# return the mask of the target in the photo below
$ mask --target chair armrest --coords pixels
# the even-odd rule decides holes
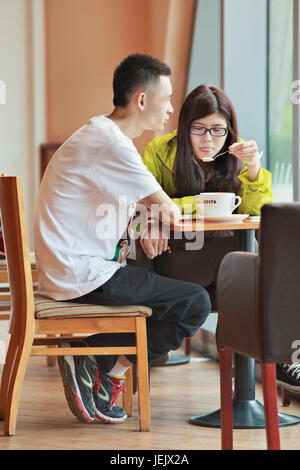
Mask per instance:
[[[253,341],[257,342],[256,327],[255,323],[257,308],[257,278],[258,254],[242,252],[233,252],[226,255],[221,264],[217,281],[217,304],[219,316],[218,327],[218,343],[219,347],[230,347],[237,352],[245,354],[249,351],[253,351]]]

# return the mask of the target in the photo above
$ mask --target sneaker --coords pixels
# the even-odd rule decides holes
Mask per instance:
[[[60,372],[62,379],[66,398],[70,409],[75,416],[81,421],[86,422],[90,422],[94,421],[95,415],[95,407],[93,399],[93,388],[97,372],[97,365],[87,356],[58,356],[57,358]],[[61,343],[59,347],[71,347],[71,343]]]
[[[300,393],[300,363],[295,363],[293,364],[276,364],[276,367],[277,385],[283,386],[287,390]]]
[[[153,361],[151,362],[151,366],[157,367],[165,365],[171,358],[171,354],[169,351],[166,355],[159,357]]]
[[[110,377],[107,373],[100,374],[99,371],[94,385],[93,398],[95,405],[95,416],[102,421],[109,423],[123,423],[127,419],[127,415],[124,409],[115,405],[116,400],[121,392],[125,391],[123,384],[126,377]]]

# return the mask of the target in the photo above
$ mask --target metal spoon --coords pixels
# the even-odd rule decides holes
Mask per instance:
[[[228,153],[229,148],[228,150],[227,148],[227,150],[219,154],[218,154],[214,157],[204,157],[202,160],[205,162],[211,162],[213,161],[218,157],[224,154]]]
[[[203,162],[211,162],[213,161],[218,157],[227,153],[228,153],[228,150],[226,151],[216,155],[215,157],[205,157],[203,158]],[[263,154],[263,150],[261,153],[260,151],[258,158],[259,156],[259,160]]]

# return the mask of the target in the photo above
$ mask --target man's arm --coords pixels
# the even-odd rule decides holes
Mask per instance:
[[[148,219],[147,224],[141,236],[140,241],[143,250],[148,258],[152,259],[167,250],[168,242],[168,235],[160,228],[159,220],[168,226],[172,224],[177,224],[181,215],[181,211],[167,194],[164,191],[160,190],[138,202],[147,206],[148,212]]]
[[[179,221],[181,215],[181,211],[178,207],[172,200],[163,190],[159,190],[139,201],[147,207],[149,212],[149,216],[161,220],[164,224],[168,225],[176,225]]]

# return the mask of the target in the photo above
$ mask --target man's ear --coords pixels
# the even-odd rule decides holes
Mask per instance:
[[[143,91],[139,91],[136,98],[137,102],[136,100],[137,105],[140,110],[144,110],[146,101],[146,93]]]

